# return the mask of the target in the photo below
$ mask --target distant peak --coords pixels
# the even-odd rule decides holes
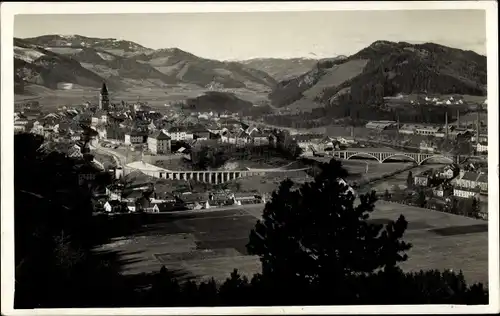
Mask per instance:
[[[58,36],[64,39],[73,39],[77,37],[77,35],[71,34],[67,35],[63,34],[62,34],[58,35]]]
[[[158,51],[163,52],[183,52],[182,50],[176,47],[173,47],[169,48],[164,48],[158,49]]]
[[[393,42],[385,40],[378,40],[374,42],[369,46],[374,47],[388,45],[393,45],[397,43],[395,42]]]

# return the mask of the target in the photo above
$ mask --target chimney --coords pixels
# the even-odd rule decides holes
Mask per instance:
[[[351,137],[354,138],[354,126],[351,126]]]
[[[448,134],[449,130],[448,123],[448,114],[446,110],[445,115],[445,127],[446,139],[448,139]]]
[[[479,139],[480,127],[480,114],[478,110],[477,112],[477,131],[476,142],[479,143]]]

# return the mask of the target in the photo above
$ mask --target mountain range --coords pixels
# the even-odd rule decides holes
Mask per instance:
[[[486,57],[475,53],[431,43],[417,45],[401,42],[377,41],[353,55],[318,60],[303,58],[286,59],[262,58],[240,61],[220,61],[203,58],[176,48],[153,50],[133,42],[107,38],[95,38],[80,36],[46,35],[32,38],[14,39],[15,93],[20,94],[29,93],[29,86],[40,86],[50,90],[63,89],[65,84],[83,88],[99,88],[104,81],[115,91],[144,87],[163,89],[179,86],[207,91],[229,89],[243,89],[267,95],[273,107],[284,107],[300,109],[329,106],[338,102],[378,103],[383,97],[400,93],[407,94],[417,93],[444,94],[448,93],[486,95]]]
[[[23,87],[27,84],[40,85],[50,89],[55,89],[63,83],[70,83],[77,86],[98,88],[105,80],[111,88],[120,90],[132,87],[148,86],[163,88],[172,85],[190,84],[209,89],[214,87],[233,88],[247,88],[262,91],[271,90],[276,84],[276,80],[265,72],[234,62],[224,62],[202,58],[176,48],[153,50],[132,42],[113,39],[105,39],[93,38],[76,35],[72,36],[48,35],[32,38],[14,39],[14,53],[16,92],[23,93]]]

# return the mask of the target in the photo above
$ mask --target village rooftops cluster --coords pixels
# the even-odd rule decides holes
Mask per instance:
[[[120,183],[115,183],[108,186],[104,195],[100,195],[100,202],[103,211],[110,213],[129,212],[148,212],[157,213],[190,209],[203,209],[222,206],[235,205],[262,203],[266,197],[256,193],[236,193],[229,190],[210,192],[193,192],[187,191],[174,193],[166,192],[157,192],[154,184],[149,181],[144,183],[137,183],[133,185]]]
[[[429,170],[413,177],[414,184],[421,187],[431,187],[434,195],[436,197],[444,199],[448,199],[452,196],[458,198],[467,199],[474,198],[478,198],[482,195],[488,195],[488,177],[487,173],[480,169],[477,171],[467,171],[457,165],[449,165],[442,168],[433,170]]]

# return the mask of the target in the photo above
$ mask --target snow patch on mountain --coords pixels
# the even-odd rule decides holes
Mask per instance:
[[[38,59],[39,58],[45,55],[45,54],[33,49],[16,46],[14,48],[14,57],[18,59],[24,60],[26,62],[31,63]]]
[[[111,61],[109,60],[114,60],[114,57],[111,55],[100,52],[96,52],[98,53],[96,54],[104,60]]]

